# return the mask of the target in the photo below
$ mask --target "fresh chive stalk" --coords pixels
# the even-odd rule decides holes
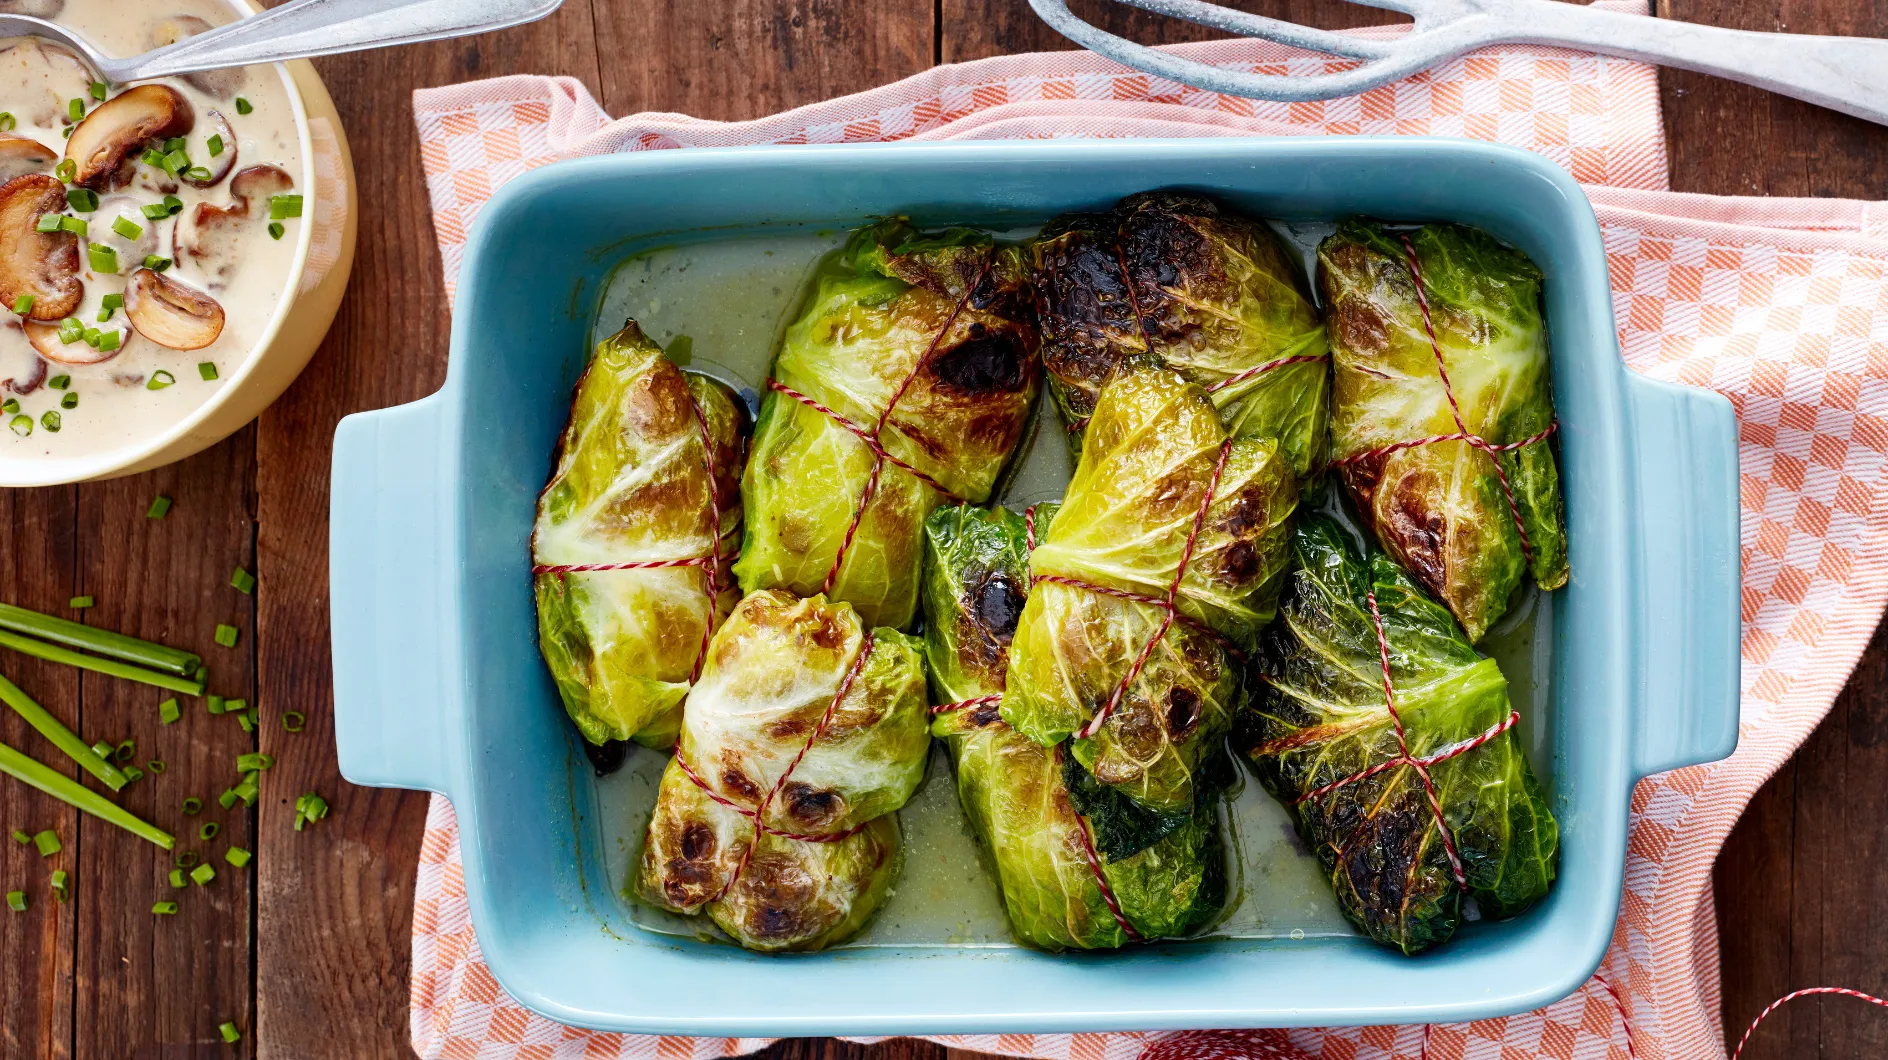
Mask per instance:
[[[204,690],[201,682],[128,664],[117,660],[87,655],[0,629],[0,646],[51,662],[60,663],[199,697]]]
[[[122,790],[128,781],[125,775],[40,705],[5,677],[0,677],[0,698],[61,751],[114,791]]]
[[[201,665],[201,658],[196,654],[8,604],[0,603],[0,630],[8,630],[182,677],[193,675]]]
[[[5,773],[73,807],[126,830],[166,850],[171,850],[176,842],[170,834],[144,821],[110,800],[73,779],[46,766],[5,744],[0,744],[0,771]]]

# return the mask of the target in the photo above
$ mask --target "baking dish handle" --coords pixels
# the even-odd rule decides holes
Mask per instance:
[[[435,395],[412,404],[344,417],[336,430],[330,512],[330,582],[337,752],[342,775],[355,784],[446,792],[446,676],[442,648],[444,526],[439,467],[440,398]]]
[[[1627,372],[1639,501],[1637,527],[1639,657],[1637,663],[1640,696],[1634,746],[1634,774],[1643,776],[1727,757],[1735,748],[1738,732],[1741,594],[1736,421],[1729,401],[1714,392],[1667,383]]]

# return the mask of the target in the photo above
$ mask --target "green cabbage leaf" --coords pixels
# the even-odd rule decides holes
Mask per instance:
[[[1566,584],[1568,573],[1562,494],[1551,439],[1499,454],[1515,503],[1510,505],[1493,457],[1465,441],[1439,442],[1380,455],[1379,450],[1396,443],[1459,432],[1448,394],[1451,389],[1468,430],[1497,446],[1532,438],[1554,423],[1548,338],[1541,302],[1543,275],[1526,257],[1477,229],[1433,224],[1403,234],[1355,219],[1346,222],[1318,248],[1318,282],[1326,310],[1334,362],[1332,448],[1344,485],[1384,548],[1452,611],[1473,643],[1499,619],[1525,575],[1548,591]],[[1405,235],[1414,249],[1436,339],[1432,346],[1408,261]],[[1437,363],[1438,346],[1449,377],[1446,390]]]

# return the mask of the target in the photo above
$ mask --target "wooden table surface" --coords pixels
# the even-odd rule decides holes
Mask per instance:
[[[136,737],[143,757],[164,757],[169,772],[127,789],[129,808],[182,830],[181,798],[213,795],[230,784],[233,756],[257,748],[278,756],[253,811],[205,814],[258,857],[249,871],[220,868],[213,886],[186,894],[179,916],[152,917],[150,903],[167,896],[163,860],[146,844],[11,783],[0,787],[0,830],[55,828],[66,841],[53,866],[9,842],[0,851],[0,883],[34,892],[28,914],[0,914],[0,1057],[148,1058],[256,1056],[313,1060],[408,1056],[408,922],[425,795],[350,787],[339,779],[332,742],[327,595],[327,484],[332,431],[342,414],[416,400],[443,381],[448,323],[408,99],[411,89],[516,72],[577,76],[612,113],[667,109],[717,119],[747,118],[888,82],[938,63],[1066,46],[1018,0],[569,0],[552,19],[488,37],[319,60],[351,138],[360,185],[361,237],[349,298],[319,354],[295,386],[251,427],[187,462],[136,477],[76,487],[0,492],[2,599],[51,612],[79,593],[97,597],[88,622],[204,651],[222,694],[260,702],[264,723],[256,738],[198,708],[179,725],[160,727],[150,689],[6,656],[5,672],[90,739]],[[1794,987],[1837,983],[1888,995],[1888,798],[1888,641],[1878,637],[1825,724],[1754,800],[1717,867],[1717,909],[1724,954],[1723,1009],[1732,1040],[1767,1001]],[[1668,71],[1661,82],[1676,190],[1724,194],[1888,198],[1888,130],[1730,83]],[[1888,1053],[1888,1016],[1854,1002],[1800,1002],[1765,1025],[1750,1060],[1851,1060]],[[1661,15],[1746,28],[1888,37],[1888,5],[1871,0],[1658,0]],[[1382,22],[1384,14],[1322,0],[1245,0],[1251,10],[1334,27]],[[806,1039],[776,1046],[776,1056],[938,1057],[944,1050],[917,1042],[861,1048]],[[1077,8],[1151,43],[1199,38],[1187,28],[1091,3]],[[301,834],[292,830],[294,797],[311,789],[331,800],[332,816]],[[0,741],[47,753],[23,722],[6,711]],[[74,900],[58,906],[44,889],[50,867],[73,874]],[[239,564],[260,578],[253,598],[226,586]],[[176,501],[164,522],[147,522],[145,508],[157,493]],[[285,735],[277,719],[290,708],[308,714],[307,731]],[[243,630],[235,650],[210,643],[219,621]],[[245,1031],[238,1047],[221,1045],[214,1028],[230,1019]]]

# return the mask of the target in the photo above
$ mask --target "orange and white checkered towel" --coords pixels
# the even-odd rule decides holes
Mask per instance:
[[[1541,151],[1587,185],[1603,230],[1624,357],[1633,370],[1726,394],[1740,418],[1743,617],[1741,743],[1732,759],[1648,778],[1635,791],[1623,906],[1610,951],[1596,979],[1564,1001],[1528,1014],[1453,1026],[1320,1029],[1221,1035],[1090,1034],[941,1036],[951,1046],[1054,1060],[1311,1057],[1351,1060],[1443,1060],[1689,1060],[1723,1056],[1711,864],[1749,798],[1825,716],[1881,617],[1888,594],[1888,507],[1882,498],[1888,453],[1888,203],[1707,197],[1669,193],[1655,72],[1639,63],[1547,49],[1503,46],[1357,97],[1320,103],[1270,104],[1196,91],[1077,52],[1013,56],[938,68],[892,85],[751,122],[714,123],[666,113],[611,120],[574,79],[511,77],[416,93],[415,108],[448,287],[453,287],[468,225],[497,186],[528,169],[574,155],[695,146],[914,139],[1396,133],[1492,139]],[[702,1058],[754,1051],[765,1040],[638,1037],[565,1028],[527,1011],[504,994],[483,962],[469,919],[454,815],[445,799],[435,798],[427,822],[413,921],[412,1042],[422,1058]],[[1265,72],[1322,72],[1335,61],[1256,41],[1222,41],[1175,49],[1206,62]]]

